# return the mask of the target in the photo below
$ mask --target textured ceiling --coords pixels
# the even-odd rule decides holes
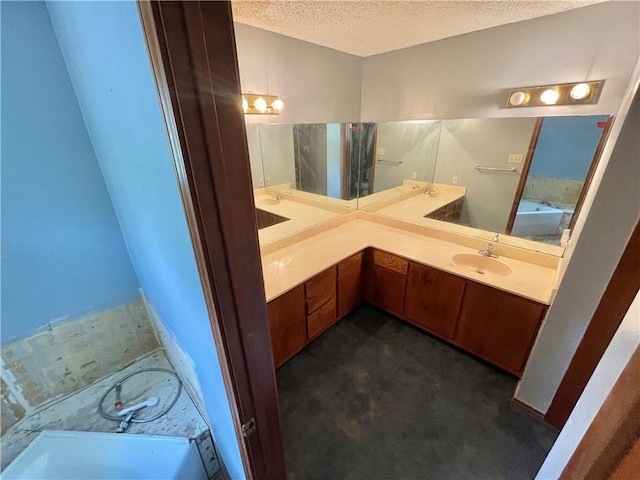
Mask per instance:
[[[353,1],[307,0],[298,1],[278,0],[251,1],[247,0],[232,0],[234,21],[363,57],[386,52],[457,35],[560,12],[600,2],[600,0],[563,1],[559,0],[547,1],[507,0],[501,1],[421,1],[390,1],[368,0]]]

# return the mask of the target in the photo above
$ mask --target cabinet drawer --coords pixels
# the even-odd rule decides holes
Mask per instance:
[[[335,298],[332,299],[307,316],[307,324],[308,338],[311,339],[323,332],[336,322],[336,305]]]
[[[312,313],[329,300],[335,298],[336,290],[336,268],[335,266],[317,275],[313,278],[306,282],[307,313]]]
[[[342,261],[338,265],[338,274],[341,275],[353,271],[360,271],[362,267],[363,252],[360,252]]]
[[[405,275],[407,274],[408,266],[408,260],[396,256],[379,250],[373,250],[373,262],[374,264],[388,269],[399,273]]]

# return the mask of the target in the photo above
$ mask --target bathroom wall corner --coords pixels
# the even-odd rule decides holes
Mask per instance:
[[[185,389],[191,398],[199,412],[210,427],[211,426],[204,403],[203,396],[197,375],[195,364],[191,358],[180,344],[175,336],[160,318],[158,313],[154,306],[150,303],[142,289],[138,289],[142,298],[149,318],[160,344],[164,349],[166,356],[181,380]]]

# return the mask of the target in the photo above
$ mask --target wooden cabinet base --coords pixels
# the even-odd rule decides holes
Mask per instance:
[[[336,322],[336,304],[335,299],[331,299],[331,300],[307,316],[307,321],[308,339],[311,340],[325,331]]]
[[[320,273],[305,283],[269,303],[268,309],[275,366],[280,366],[335,323],[365,300],[428,332],[433,334],[517,376],[521,376],[547,306],[538,303],[378,250],[371,250],[359,253]]]
[[[276,368],[284,363],[300,351],[306,344],[305,298],[304,291],[304,286],[299,286],[272,301],[267,304],[268,316],[269,321],[274,363]]]
[[[424,328],[429,331],[447,339],[452,339],[455,331],[466,282],[461,278],[436,269],[412,262],[409,271],[405,307],[405,317],[413,323]]]
[[[544,314],[546,310],[545,306],[490,287],[468,282],[455,336],[455,342],[463,348],[516,375],[521,376]]]

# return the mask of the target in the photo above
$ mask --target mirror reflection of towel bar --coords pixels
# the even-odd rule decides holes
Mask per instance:
[[[403,159],[397,160],[398,161],[388,160],[384,159],[380,157],[378,157],[377,160],[379,162],[396,165],[399,165],[403,163]]]
[[[506,168],[490,167],[480,166],[482,165],[476,165],[475,168],[476,170],[481,171],[500,172],[517,173],[517,168],[515,167]]]

